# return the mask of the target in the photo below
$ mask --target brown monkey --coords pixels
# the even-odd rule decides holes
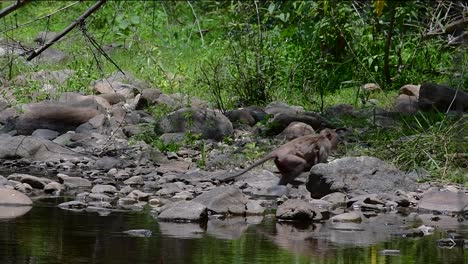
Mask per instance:
[[[336,147],[338,142],[338,136],[335,130],[325,129],[317,135],[307,135],[299,137],[281,146],[247,168],[234,175],[221,179],[221,181],[229,181],[245,173],[269,160],[273,159],[281,175],[281,178],[278,185],[286,185],[293,182],[295,178],[301,174],[302,172],[309,171],[314,164],[326,162],[329,155]]]

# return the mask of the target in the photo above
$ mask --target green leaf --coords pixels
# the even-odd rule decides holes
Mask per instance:
[[[274,11],[276,6],[275,5],[274,3],[271,3],[268,8],[268,12],[270,15],[273,14]]]

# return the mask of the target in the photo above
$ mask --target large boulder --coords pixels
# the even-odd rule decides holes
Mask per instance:
[[[0,205],[3,206],[28,206],[32,205],[32,200],[24,194],[20,192],[14,190],[8,189],[4,189],[0,188]]]
[[[201,135],[202,138],[207,139],[222,140],[224,137],[229,136],[233,133],[233,127],[228,118],[218,111],[209,109],[189,108],[182,108],[162,118],[158,125],[159,130],[164,133],[185,132],[189,132]]]
[[[374,157],[362,156],[358,157],[348,157],[335,160],[326,164],[322,163],[312,167],[307,184],[307,189],[311,192],[311,196],[317,199],[334,192],[341,192],[350,194],[350,196],[355,196],[372,193],[392,193],[396,190],[412,191],[416,189],[415,181],[408,175],[399,170],[394,166]]]
[[[435,110],[442,112],[445,112],[449,110],[462,111],[468,111],[468,94],[461,90],[457,90],[445,85],[430,83],[423,83],[420,88],[419,99],[418,104],[420,109],[424,111]]]
[[[75,130],[80,125],[86,122],[100,113],[98,110],[86,107],[77,107],[56,103],[32,103],[24,106],[24,113],[13,120],[10,119],[5,126],[7,130],[16,130],[19,135],[31,135],[34,130],[39,129],[48,129],[63,133]]]
[[[24,158],[34,160],[48,161],[66,159],[74,159],[84,156],[48,140],[27,136],[16,136],[14,137],[4,134],[0,136],[0,159],[17,159]]]
[[[31,208],[32,203],[31,199],[22,193],[18,191],[9,189],[4,189],[0,188],[0,219],[9,219],[21,216],[27,213]]]

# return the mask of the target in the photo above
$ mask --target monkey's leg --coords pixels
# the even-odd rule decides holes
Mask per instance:
[[[279,170],[281,174],[282,175],[278,184],[279,185],[286,185],[291,182],[304,171],[304,169],[307,164],[307,162],[303,159],[294,155],[288,155],[281,158],[275,159],[275,163]]]

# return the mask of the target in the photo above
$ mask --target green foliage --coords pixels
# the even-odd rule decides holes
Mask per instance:
[[[413,116],[401,117],[402,125],[394,129],[382,129],[374,128],[359,136],[361,140],[369,144],[370,148],[358,150],[353,150],[361,155],[363,154],[375,156],[384,160],[388,160],[403,170],[418,170],[422,168],[428,171],[435,179],[440,179],[460,183],[464,183],[468,182],[468,165],[466,157],[466,153],[468,153],[468,146],[466,143],[468,139],[466,119],[461,119],[458,117],[448,117],[438,113],[431,114],[423,113]]]

